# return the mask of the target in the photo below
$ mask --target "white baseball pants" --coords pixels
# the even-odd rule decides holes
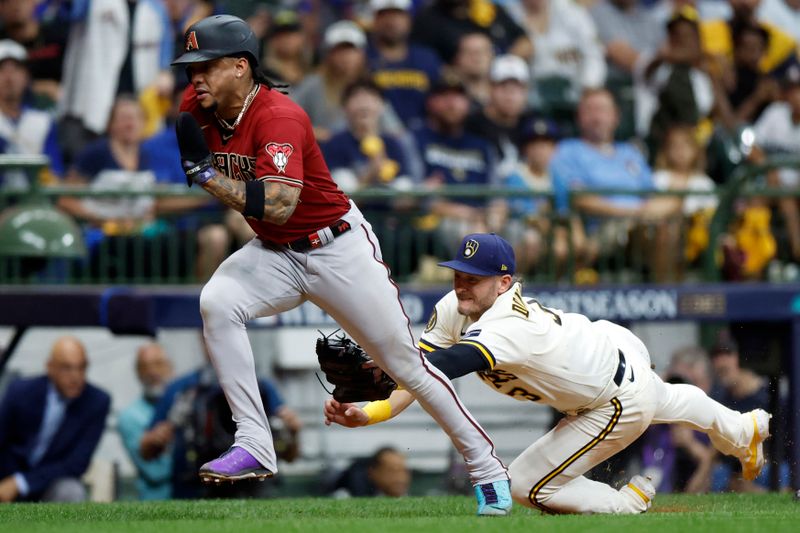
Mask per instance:
[[[423,407],[447,433],[464,458],[473,484],[507,479],[506,469],[496,456],[492,441],[462,404],[448,378],[422,357],[413,337],[409,320],[399,300],[399,289],[390,277],[388,268],[382,261],[378,240],[354,203],[344,218],[353,228],[326,246],[300,254],[284,248],[267,248],[256,238],[223,262],[202,291],[200,304],[204,322],[204,337],[237,426],[236,445],[245,448],[264,466],[275,473],[277,466],[271,435],[258,390],[252,351],[244,325],[254,318],[274,315],[293,308],[309,300],[331,315],[352,338],[394,379],[413,394]]]
[[[626,328],[607,322],[605,326],[609,335],[626,357],[628,365],[617,395],[609,402],[588,412],[563,418],[557,426],[534,443],[512,462],[509,468],[513,497],[518,503],[551,512],[566,513],[637,513],[646,510],[644,502],[602,483],[587,479],[583,474],[625,448],[640,436],[651,423],[679,423],[707,433],[719,452],[744,458],[753,433],[753,424],[749,419],[709,398],[702,390],[694,386],[666,384],[650,367],[650,357],[644,344]]]

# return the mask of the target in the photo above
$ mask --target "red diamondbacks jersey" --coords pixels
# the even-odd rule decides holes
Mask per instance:
[[[206,141],[214,157],[214,165],[218,171],[235,180],[248,181],[256,179],[279,182],[290,186],[302,188],[296,209],[284,226],[247,218],[247,222],[261,239],[283,245],[334,223],[350,209],[349,200],[332,179],[315,138],[310,120],[305,112],[285,95],[261,85],[251,105],[230,137],[228,131],[222,128],[214,114],[202,109],[197,101],[193,86],[188,86],[180,110],[192,113],[202,127]]]

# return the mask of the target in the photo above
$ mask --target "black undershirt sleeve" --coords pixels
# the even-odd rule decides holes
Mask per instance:
[[[466,344],[456,344],[448,348],[436,350],[425,355],[429,361],[450,379],[454,379],[475,372],[491,369],[490,363],[484,356],[477,347]]]

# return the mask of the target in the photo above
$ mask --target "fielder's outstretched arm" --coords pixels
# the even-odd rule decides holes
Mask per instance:
[[[351,403],[341,403],[331,399],[326,400],[324,408],[326,426],[335,423],[348,427],[359,427],[378,423],[392,418],[396,416],[414,402],[414,397],[407,390],[395,390],[387,400],[369,402],[363,408]],[[450,379],[454,379],[473,372],[491,369],[491,363],[476,346],[468,344],[456,344],[446,349],[440,349],[427,354],[428,362],[434,365]]]

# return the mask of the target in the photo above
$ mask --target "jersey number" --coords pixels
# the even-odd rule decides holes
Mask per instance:
[[[554,322],[560,326],[562,325],[561,317],[553,310],[540,304],[537,300],[532,298],[527,300],[528,305],[534,305],[540,309],[541,311],[550,315]]]
[[[500,389],[504,383],[518,379],[517,376],[512,373],[500,369],[489,372],[479,372],[479,377],[484,380],[492,384],[495,388]],[[507,395],[517,398],[521,398],[535,402],[541,400],[541,397],[520,387],[515,387],[504,393]]]

